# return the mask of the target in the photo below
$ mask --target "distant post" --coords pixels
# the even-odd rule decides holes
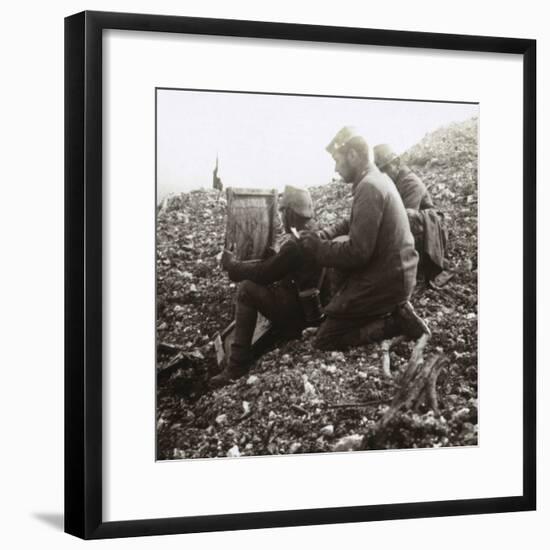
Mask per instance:
[[[216,156],[216,161],[215,168],[213,172],[213,189],[219,190],[220,194],[223,190],[223,184],[220,177],[218,175],[219,162],[218,161],[218,156]]]

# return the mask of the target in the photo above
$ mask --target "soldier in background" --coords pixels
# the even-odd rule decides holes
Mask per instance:
[[[444,262],[447,243],[447,233],[442,222],[442,217],[435,207],[429,192],[422,180],[413,172],[387,144],[381,144],[374,147],[375,162],[379,169],[390,177],[394,183],[406,209],[410,225],[415,241],[415,247],[419,255],[419,273],[424,276],[427,284],[431,281],[445,269]]]
[[[231,280],[239,283],[236,306],[234,339],[227,364],[223,371],[209,380],[211,387],[221,387],[248,373],[252,363],[252,355],[251,344],[257,320],[258,312],[271,321],[273,325],[287,334],[298,336],[307,323],[299,296],[300,291],[317,288],[322,282],[322,269],[311,255],[303,249],[300,239],[293,235],[292,229],[301,230],[317,230],[317,225],[313,217],[313,203],[308,190],[287,186],[279,203],[280,212],[285,231],[288,237],[278,252],[267,259],[259,262],[237,261],[232,252],[225,250],[222,256],[222,267],[228,274]]]
[[[430,330],[415,313],[409,301],[415,287],[418,258],[405,209],[397,190],[388,176],[380,172],[374,162],[372,150],[364,138],[353,128],[343,127],[326,148],[335,161],[335,169],[344,181],[352,185],[353,201],[350,217],[320,231],[306,231],[300,234],[304,248],[310,252],[321,266],[336,269],[344,274],[342,284],[325,309],[326,317],[316,335],[316,346],[322,349],[344,349],[374,342],[400,334],[416,339]],[[343,241],[334,239],[340,236],[349,237]]]
[[[422,181],[409,167],[402,163],[399,156],[386,144],[381,144],[374,147],[375,162],[379,169],[390,177],[397,188],[406,209],[411,209],[416,211],[434,207],[432,199],[426,186]]]

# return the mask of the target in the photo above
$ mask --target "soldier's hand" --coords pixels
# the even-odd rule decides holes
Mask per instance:
[[[231,266],[236,262],[234,254],[230,250],[226,249],[224,249],[221,260],[221,266],[224,271],[228,271]]]
[[[316,255],[320,242],[320,238],[317,232],[308,230],[300,231],[300,242],[306,251],[310,251],[314,255]]]

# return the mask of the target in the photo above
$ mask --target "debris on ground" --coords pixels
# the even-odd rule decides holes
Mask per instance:
[[[381,348],[380,344],[354,349],[344,353],[318,351],[312,345],[315,330],[305,330],[300,339],[281,342],[254,363],[250,374],[223,388],[209,391],[206,380],[218,371],[213,342],[216,334],[232,321],[236,287],[219,267],[219,254],[224,245],[226,200],[216,190],[201,190],[174,196],[163,202],[157,214],[157,343],[157,388],[157,459],[253,456],[359,450],[366,435],[375,433],[398,390],[396,380],[406,368],[415,342],[399,341]],[[412,300],[415,310],[427,321],[433,334],[426,353],[443,353],[447,362],[437,378],[437,412],[431,409],[428,402],[413,410],[399,408],[384,425],[383,438],[377,433],[376,444],[387,449],[476,445],[478,441],[478,397],[477,236],[478,223],[477,196],[477,118],[434,131],[406,153],[407,164],[427,183],[435,203],[444,215],[449,233],[448,274],[437,285],[419,285]],[[349,186],[336,181],[311,189],[318,219],[322,226],[349,215],[351,196]]]

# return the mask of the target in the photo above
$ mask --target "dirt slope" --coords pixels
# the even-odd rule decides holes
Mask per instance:
[[[366,407],[332,408],[332,404],[388,400],[395,392],[394,382],[382,376],[379,344],[346,352],[320,352],[311,347],[311,331],[306,331],[300,340],[285,342],[258,361],[248,377],[217,391],[205,391],[205,380],[216,369],[212,341],[214,335],[231,321],[234,287],[220,269],[216,257],[223,246],[225,199],[211,190],[183,194],[166,201],[158,215],[157,234],[157,341],[176,344],[191,352],[171,374],[160,378],[157,390],[157,455],[159,459],[321,452],[329,450],[343,436],[360,435],[372,428],[387,406],[383,401]],[[385,447],[399,448],[468,445],[477,444],[477,124],[475,118],[431,133],[406,154],[409,165],[429,187],[437,206],[445,213],[450,237],[449,264],[457,274],[445,288],[437,290],[419,288],[412,299],[417,311],[428,321],[434,334],[429,349],[443,351],[450,363],[439,378],[440,417],[425,409],[401,415],[388,428]],[[349,186],[333,183],[311,189],[321,226],[349,213]],[[391,352],[393,369],[404,365],[410,353],[410,344],[402,343]],[[159,352],[159,368],[165,367],[171,356]]]

